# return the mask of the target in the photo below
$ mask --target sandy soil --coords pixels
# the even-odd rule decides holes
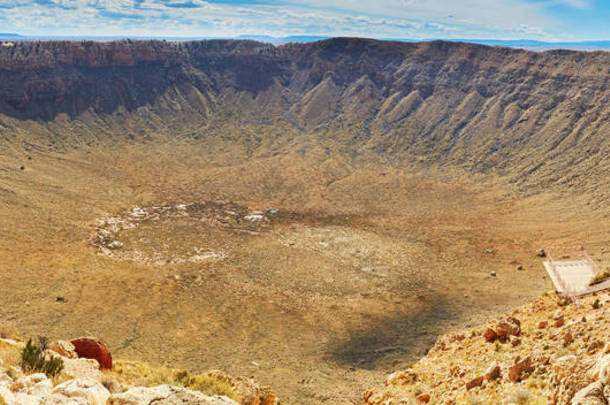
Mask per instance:
[[[406,367],[427,351],[439,334],[470,325],[519,305],[553,288],[534,251],[545,245],[582,243],[597,261],[608,263],[608,216],[581,196],[541,194],[522,199],[506,185],[492,179],[453,180],[461,173],[409,173],[396,169],[351,166],[345,162],[287,156],[253,160],[243,164],[221,165],[202,161],[188,144],[129,147],[58,155],[33,153],[24,170],[19,170],[22,159],[8,154],[2,158],[0,176],[1,227],[0,232],[0,319],[14,321],[23,333],[56,337],[96,335],[108,343],[114,355],[200,371],[218,368],[235,375],[252,375],[277,391],[284,404],[358,403],[365,388],[380,385],[387,373]],[[236,204],[248,212],[276,208],[287,218],[265,224],[265,229],[229,228],[197,216],[160,218],[120,232],[123,247],[106,256],[91,242],[100,218],[116,216],[136,207],[205,203]],[[211,252],[219,255],[212,260],[187,260]],[[141,257],[115,254],[120,251],[142,253]]]

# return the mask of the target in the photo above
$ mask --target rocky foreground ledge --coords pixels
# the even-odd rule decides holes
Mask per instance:
[[[255,380],[248,378],[233,378],[219,371],[214,371],[199,375],[193,375],[187,371],[152,367],[140,362],[118,361],[114,362],[106,346],[94,338],[81,338],[70,341],[56,341],[44,346],[44,359],[60,359],[63,366],[60,373],[52,375],[30,370],[23,366],[22,354],[26,343],[13,336],[9,338],[0,329],[0,405],[189,405],[272,405],[280,403],[269,388],[260,386]]]
[[[393,373],[386,379],[384,388],[366,391],[363,398],[367,405],[430,404],[495,404],[607,405],[610,401],[610,292],[606,291],[583,298],[574,304],[549,293],[531,304],[522,307],[482,328],[441,337],[425,357],[406,370]]]

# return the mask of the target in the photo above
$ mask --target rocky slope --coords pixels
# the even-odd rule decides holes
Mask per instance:
[[[488,326],[440,337],[428,354],[408,369],[391,374],[385,381],[385,388],[366,391],[364,395],[365,404],[409,404],[414,403],[455,404],[505,404],[606,405],[610,397],[610,291],[583,298],[574,303],[548,295],[492,322]]]
[[[0,330],[0,404],[5,405],[147,405],[151,404],[248,405],[273,405],[279,403],[270,389],[259,385],[255,380],[248,378],[233,378],[217,370],[200,375],[192,375],[187,371],[152,367],[142,363],[118,360],[113,366],[111,356],[104,344],[93,338],[81,338],[71,341],[55,341],[45,346],[44,357],[48,359],[60,359],[63,367],[59,374],[46,374],[25,366],[23,351],[26,344],[22,341],[8,338],[3,326]]]
[[[170,137],[186,136],[221,151],[226,145],[243,144],[245,157],[294,150],[310,154],[316,145],[359,162],[385,162],[410,167],[458,166],[476,173],[502,175],[516,183],[537,186],[536,190],[558,184],[584,189],[598,196],[607,192],[607,173],[609,167],[609,71],[610,53],[561,51],[539,53],[467,44],[436,42],[414,44],[338,38],[309,44],[290,44],[277,47],[251,41],[210,41],[186,43],[125,41],[108,43],[86,42],[26,42],[0,49],[0,129],[4,139],[58,149],[116,141],[148,139],[162,133]]]

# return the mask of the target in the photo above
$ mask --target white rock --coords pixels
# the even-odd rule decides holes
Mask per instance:
[[[609,355],[605,355],[599,358],[595,365],[593,367],[591,371],[591,375],[595,380],[600,382],[606,385],[610,383],[610,353]]]
[[[109,246],[107,247],[114,250],[123,248],[124,247],[124,243],[117,240],[115,240],[106,246]]]
[[[36,373],[26,376],[22,377],[17,380],[14,385],[18,387],[17,393],[21,393],[25,394],[38,396],[47,395],[51,393],[53,386],[52,382],[45,374],[41,373]]]
[[[14,400],[11,404],[7,402],[7,405],[40,405],[42,401],[42,397],[41,396],[25,394],[23,393],[16,393],[14,396]]]
[[[64,364],[64,368],[62,371],[62,376],[73,378],[89,378],[100,382],[104,374],[99,369],[99,364],[96,360],[83,358],[73,359],[62,357]]]
[[[603,389],[604,387],[602,383],[598,381],[589,385],[578,392],[576,394],[573,398],[571,404],[574,405],[606,405],[607,403],[605,399],[604,400]]]
[[[7,405],[11,405],[13,404],[15,400],[15,396],[14,395],[10,390],[8,386],[5,386],[0,384],[0,399],[2,399]]]
[[[0,387],[4,386],[7,387],[11,386],[13,383],[13,381],[11,377],[2,370],[0,370]]]
[[[200,392],[189,390],[184,388],[167,385],[163,385],[149,388],[145,387],[134,387],[123,393],[112,395],[106,405],[148,405],[152,403],[156,405],[239,405],[237,402],[225,396],[208,396]]]
[[[6,338],[0,338],[0,343],[5,344],[9,346],[17,348],[21,348],[25,346],[25,343],[17,341],[12,339]]]
[[[98,381],[88,378],[79,378],[77,379],[70,380],[56,386],[53,390],[53,394],[59,394],[69,398],[84,398],[89,405],[105,405],[111,393]]]
[[[64,357],[74,359],[78,358],[74,345],[71,342],[63,340],[60,340],[52,342],[48,345],[48,349]]]
[[[79,397],[67,397],[63,395],[57,394],[51,394],[53,395],[46,396],[41,399],[40,405],[90,405],[87,399]]]
[[[251,222],[261,222],[265,220],[265,219],[264,215],[256,213],[251,213],[253,214],[246,215],[244,218],[244,220]]]

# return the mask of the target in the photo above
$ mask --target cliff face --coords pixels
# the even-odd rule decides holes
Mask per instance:
[[[119,110],[142,113],[142,107],[162,117],[179,117],[186,123],[217,127],[229,122],[240,127],[254,127],[263,139],[271,126],[289,127],[328,147],[349,151],[351,155],[384,157],[403,163],[417,161],[425,165],[452,164],[478,172],[498,171],[522,182],[523,176],[537,178],[540,185],[581,183],[584,178],[593,187],[603,180],[600,169],[608,170],[610,118],[610,53],[557,51],[540,53],[475,45],[435,42],[414,44],[355,39],[333,39],[310,44],[292,44],[276,47],[251,41],[209,41],[186,43],[156,42],[59,42],[19,43],[15,46],[0,48],[0,114],[20,120],[52,121],[62,113],[77,121],[85,111],[99,115],[102,121]],[[207,138],[205,132],[196,136]]]

